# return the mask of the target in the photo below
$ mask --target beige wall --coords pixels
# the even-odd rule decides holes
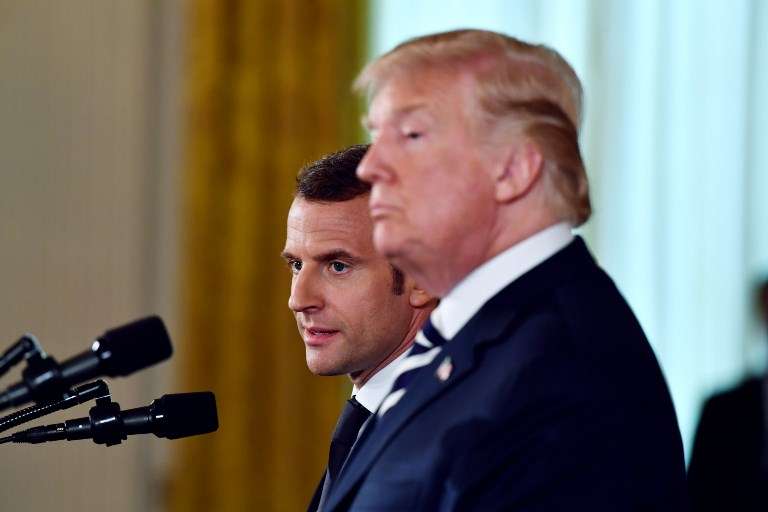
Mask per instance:
[[[36,334],[47,351],[61,360],[86,348],[91,340],[106,329],[154,312],[162,314],[174,336],[175,277],[177,148],[179,47],[181,1],[108,0],[0,0],[0,351],[26,331]],[[86,441],[40,445],[0,445],[0,509],[19,512],[50,509],[131,511],[152,510],[162,497],[163,468],[172,443],[138,435],[117,447],[107,448]],[[173,365],[166,363],[135,376],[110,382],[113,398],[126,408],[144,405],[163,393],[178,391],[172,383]],[[49,422],[87,415],[86,405],[43,420]],[[18,379],[20,367],[0,381],[2,389]]]

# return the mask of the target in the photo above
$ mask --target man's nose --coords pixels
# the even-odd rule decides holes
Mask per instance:
[[[364,157],[357,167],[357,175],[360,180],[373,184],[382,181],[388,181],[391,177],[391,172],[386,164],[385,155],[386,148],[384,148],[382,142],[376,142],[371,144]]]
[[[322,309],[323,305],[322,295],[316,282],[308,273],[300,271],[293,277],[291,288],[291,292],[288,303],[289,308],[296,313]]]

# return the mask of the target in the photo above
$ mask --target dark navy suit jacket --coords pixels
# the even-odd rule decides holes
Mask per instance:
[[[685,469],[681,439],[671,399],[657,361],[635,317],[609,277],[595,263],[580,237],[562,250],[513,282],[491,299],[413,380],[404,398],[359,439],[331,493],[323,511],[498,510],[543,511],[677,511],[686,509]],[[440,364],[446,369],[448,357],[453,370],[445,381],[438,377]]]

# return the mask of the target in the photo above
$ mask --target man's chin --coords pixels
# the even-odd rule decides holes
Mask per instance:
[[[333,376],[337,376],[346,375],[346,373],[342,371],[338,371],[334,369],[325,369],[323,368],[319,369],[315,369],[309,368],[311,373],[316,376],[328,377]]]
[[[394,266],[405,273],[413,276],[419,273],[421,260],[420,256],[423,249],[422,244],[414,237],[409,237],[403,232],[395,227],[383,227],[382,230],[374,232],[374,247],[379,254],[383,256]]]
[[[308,368],[311,373],[317,376],[334,376],[345,375],[348,373],[345,367],[327,361],[323,361],[322,358],[315,357],[311,357],[308,352],[306,359],[306,363]]]
[[[397,227],[392,225],[394,223],[387,221],[381,221],[375,225],[373,239],[374,247],[378,253],[385,257],[393,263],[402,256],[405,243],[403,237],[399,235],[399,231]]]

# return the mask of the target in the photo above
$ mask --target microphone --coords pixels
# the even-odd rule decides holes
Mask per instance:
[[[33,335],[28,333],[24,335],[13,345],[0,356],[0,377],[4,374],[13,366],[25,358],[30,358],[44,353],[38,341]]]
[[[0,394],[0,410],[10,407],[15,407],[31,401],[54,400],[66,396],[71,386],[102,376],[112,377],[125,376],[169,358],[173,352],[170,339],[161,319],[156,316],[150,316],[110,330],[95,340],[89,349],[61,363],[44,354],[31,357],[28,361],[28,366],[22,373],[22,381],[9,387]]]
[[[151,433],[160,438],[175,439],[214,432],[218,429],[218,422],[215,395],[211,392],[197,392],[193,393],[169,394],[153,401],[149,406],[121,411],[119,405],[108,398],[100,398],[95,406],[90,409],[88,417],[74,419],[61,423],[31,428],[0,439],[0,443],[8,442],[37,444],[49,441],[91,439],[96,443],[110,446],[121,443],[129,435]]]

